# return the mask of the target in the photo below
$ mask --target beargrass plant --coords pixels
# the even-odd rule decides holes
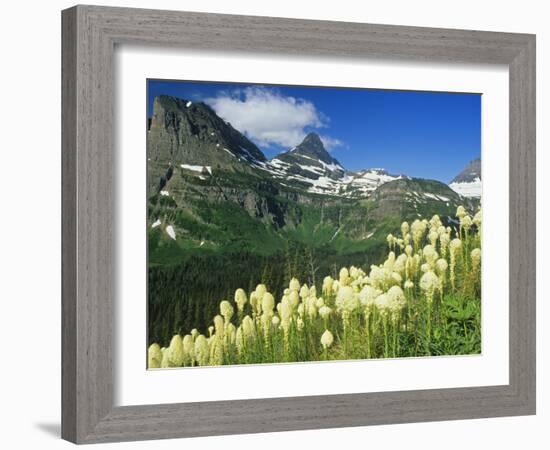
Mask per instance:
[[[148,368],[155,368],[333,360],[407,357],[480,353],[481,346],[481,210],[471,217],[464,207],[459,207],[456,214],[460,224],[456,230],[443,226],[437,214],[429,220],[416,220],[411,224],[403,222],[398,233],[387,235],[388,253],[383,262],[367,269],[352,266],[341,268],[336,278],[325,276],[319,293],[314,285],[301,284],[298,279],[292,278],[280,299],[276,300],[265,284],[260,284],[250,293],[239,287],[235,292],[233,301],[223,299],[207,333],[203,334],[194,328],[185,337],[176,333],[164,347],[154,342],[148,349]]]

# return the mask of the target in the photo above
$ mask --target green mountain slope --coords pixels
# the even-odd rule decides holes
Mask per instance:
[[[384,171],[369,171],[359,174],[349,174],[326,151],[318,136],[310,134],[297,148],[278,157],[284,164],[271,163],[252,142],[220,118],[207,105],[166,97],[155,98],[153,117],[148,132],[148,182],[149,342],[165,342],[175,332],[199,325],[204,333],[221,299],[232,297],[236,287],[251,289],[261,282],[267,284],[270,291],[279,296],[292,275],[318,285],[317,273],[334,273],[336,267],[354,265],[365,267],[378,262],[385,249],[387,234],[397,232],[402,221],[439,213],[445,222],[460,203],[473,210],[477,202],[462,198],[446,185],[437,181],[388,176]],[[319,180],[327,179],[337,187],[325,191],[311,188]],[[351,185],[359,194],[352,196],[338,194],[350,190]],[[365,182],[369,182],[368,189],[361,189]]]

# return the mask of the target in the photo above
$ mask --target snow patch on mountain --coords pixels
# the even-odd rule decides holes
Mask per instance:
[[[204,171],[208,172],[211,176],[212,170],[211,166],[194,165],[184,164],[180,164],[180,167],[187,170],[194,172],[203,173]]]
[[[176,234],[174,229],[172,225],[168,225],[165,229],[165,230],[169,237],[173,239],[174,240],[176,240]]]
[[[350,198],[361,198],[366,197],[382,184],[403,177],[391,175],[382,169],[373,169],[365,170],[355,173],[346,171],[338,164],[329,164],[321,162],[323,167],[295,163],[291,164],[276,158],[263,164],[261,168],[269,173],[278,180],[291,180],[310,186],[305,189],[311,193],[329,195]],[[295,168],[299,168],[301,173],[296,173]],[[287,187],[286,183],[281,183]]]
[[[482,184],[481,177],[481,162],[480,157],[469,162],[463,170],[453,179],[449,185],[449,187],[459,194],[465,197],[477,198],[481,197]]]
[[[454,182],[449,185],[449,187],[459,194],[465,197],[476,198],[481,198],[482,190],[482,183],[480,178],[476,177],[473,181],[458,182]]]
[[[388,174],[384,169],[375,168],[377,169],[370,169],[361,171],[355,174],[349,174],[346,178],[346,187],[345,191],[346,197],[366,197],[384,183],[402,178],[402,175],[397,176]]]

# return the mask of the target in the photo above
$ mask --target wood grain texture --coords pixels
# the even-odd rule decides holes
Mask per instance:
[[[77,359],[76,340],[76,311],[77,307],[76,270],[77,264],[75,239],[76,235],[76,213],[77,207],[76,196],[76,130],[77,126],[76,115],[76,64],[77,60],[76,43],[76,9],[71,9],[62,15],[62,33],[63,37],[62,50],[62,206],[62,362],[62,436],[72,441],[76,440],[76,424],[75,420],[77,408],[76,395],[76,363]]]
[[[63,193],[62,368],[62,437],[73,442],[86,443],[339,427],[530,414],[535,413],[535,39],[533,35],[320,21],[86,6],[77,6],[62,12],[62,74],[63,88],[62,189]],[[497,64],[509,65],[510,78],[510,384],[502,386],[300,397],[160,405],[113,407],[113,335],[114,289],[113,234],[114,201],[113,162],[115,158],[113,112],[113,54],[115,45],[124,43],[179,47],[188,49],[270,53],[274,55],[323,56],[334,58],[378,58]]]
[[[510,268],[509,290],[510,294],[510,384],[518,390],[517,394],[534,412],[536,401],[536,311],[536,142],[535,41],[533,38],[519,53],[509,65],[510,79],[510,145],[509,166],[510,174],[509,197],[510,220],[509,224]]]

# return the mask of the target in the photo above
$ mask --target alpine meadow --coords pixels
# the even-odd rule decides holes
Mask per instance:
[[[147,364],[149,369],[201,366],[481,354],[482,211],[481,206],[481,96],[477,94],[160,80],[147,79],[147,244],[148,252],[147,333]]]

